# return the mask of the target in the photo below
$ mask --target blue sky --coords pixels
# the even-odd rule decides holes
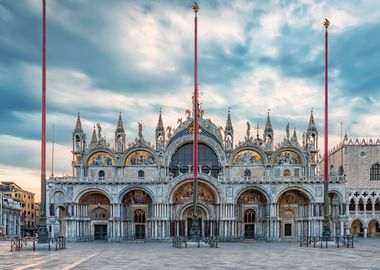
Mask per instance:
[[[378,126],[380,118],[380,1],[307,1],[263,1],[223,0],[219,1],[200,1],[199,22],[199,80],[206,118],[211,118],[217,125],[225,126],[227,109],[231,106],[236,142],[243,139],[247,121],[264,128],[266,112],[270,109],[277,142],[285,136],[285,127],[288,122],[297,129],[299,139],[307,126],[310,112],[312,107],[323,142],[324,30],[321,22],[326,17],[330,19],[330,148],[340,141],[340,121],[350,137],[378,137],[380,133]],[[163,1],[47,0],[47,83],[49,158],[53,123],[56,131],[56,175],[71,174],[71,133],[75,123],[77,111],[81,113],[82,123],[89,139],[94,124],[100,122],[112,145],[119,110],[122,112],[128,141],[132,141],[137,135],[137,121],[143,121],[144,137],[153,142],[159,110],[162,106],[164,125],[176,126],[177,121],[191,105],[193,66],[193,22],[192,1]],[[39,184],[41,69],[41,0],[0,0],[0,150],[0,180],[15,180],[25,188],[38,192]]]

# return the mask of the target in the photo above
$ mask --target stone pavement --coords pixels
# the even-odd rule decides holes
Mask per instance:
[[[380,239],[371,239],[359,239],[354,249],[340,248],[301,248],[298,243],[275,242],[271,243],[221,243],[219,248],[215,249],[205,248],[199,248],[178,249],[171,247],[171,243],[129,243],[125,242],[117,243],[92,242],[84,243],[68,243],[66,250],[56,251],[32,251],[10,252],[10,241],[0,241],[0,269],[60,269],[64,270],[73,269],[90,269],[94,270],[107,269],[324,269],[380,269]]]

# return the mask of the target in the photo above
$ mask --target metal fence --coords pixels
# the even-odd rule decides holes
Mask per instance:
[[[196,239],[192,239],[192,243],[193,242],[197,243],[197,247],[199,248],[201,247],[201,243],[206,243],[211,248],[218,248],[219,238],[218,236],[214,236],[210,237],[197,237]],[[187,243],[189,239],[187,236],[174,236],[172,240],[172,246],[178,248],[182,248],[182,247],[186,248],[188,247]]]
[[[350,248],[354,248],[354,236],[352,235],[345,235],[347,236],[335,237],[327,237],[329,238],[318,236],[320,237],[301,237],[300,240],[300,247],[314,247],[314,248],[318,247],[323,248],[334,247],[338,248],[343,247]]]
[[[59,237],[52,238],[48,238],[42,239],[44,238],[28,237],[18,237],[12,238],[11,243],[11,252],[25,250],[30,250],[34,251],[40,249],[46,249],[50,251],[52,250],[52,249],[57,251],[58,250],[65,249],[66,247],[66,241],[65,237],[61,236],[57,236]]]

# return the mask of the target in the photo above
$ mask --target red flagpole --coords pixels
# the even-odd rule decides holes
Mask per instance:
[[[328,182],[329,181],[328,162],[328,33],[327,29],[329,24],[327,18],[324,24],[326,29],[325,36],[325,116],[324,127],[325,131],[324,138],[324,161],[325,159],[324,166],[324,182]]]
[[[191,235],[194,241],[196,239],[200,236],[200,227],[198,215],[198,75],[197,64],[198,66],[197,59],[197,14],[199,7],[195,1],[193,8],[195,14],[194,21],[194,87],[193,110],[193,216],[191,228]]]
[[[329,220],[329,199],[328,195],[329,183],[328,161],[329,157],[328,150],[328,33],[327,29],[330,23],[326,18],[323,24],[324,24],[326,30],[325,35],[325,114],[324,129],[325,127],[324,136],[324,206],[323,213],[324,211],[323,225],[323,229],[322,236],[325,241],[330,241],[330,236],[331,234]]]
[[[193,124],[193,128],[194,132],[193,135],[193,166],[194,166],[193,173],[193,177],[196,178],[198,177],[198,75],[197,64],[198,66],[197,59],[197,14],[195,11],[194,26],[194,94],[193,115],[194,119]]]
[[[46,213],[46,172],[46,0],[43,0],[42,29],[42,105],[41,112],[42,110],[41,141],[41,206],[43,213]]]

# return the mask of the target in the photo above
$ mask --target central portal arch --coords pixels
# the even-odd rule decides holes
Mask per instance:
[[[173,214],[170,221],[170,237],[177,236],[189,236],[193,215],[193,184],[192,180],[188,180],[181,183],[176,187],[173,190],[170,197],[170,201],[173,209]],[[199,180],[199,184],[198,188],[199,192],[198,199],[198,213],[200,218],[201,236],[214,236],[219,234],[219,224],[216,213],[218,212],[220,199],[216,189],[209,183],[205,181]]]

